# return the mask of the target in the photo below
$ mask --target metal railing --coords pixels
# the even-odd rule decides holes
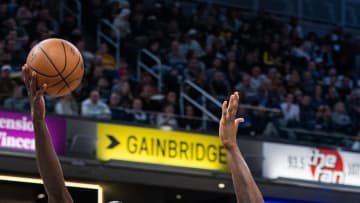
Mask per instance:
[[[81,0],[63,0],[65,1],[60,1],[59,16],[60,22],[63,22],[64,20],[65,15],[69,14],[75,16],[78,29],[79,28],[81,28],[82,22],[82,5],[80,1]]]
[[[138,55],[137,64],[137,77],[139,81],[140,79],[142,71],[142,70],[146,71],[148,73],[157,80],[158,86],[158,91],[161,92],[163,85],[163,72],[162,63],[160,59],[156,56],[146,49],[141,49]],[[143,57],[144,55],[150,59],[156,64],[156,68],[152,67],[151,67],[143,61]]]
[[[220,120],[219,115],[216,115],[210,111],[207,107],[209,103],[209,102],[219,108],[221,108],[221,103],[208,93],[193,82],[187,79],[181,84],[181,89],[179,97],[180,102],[180,109],[181,115],[185,115],[185,102],[187,102],[191,104],[201,111],[202,117],[202,125],[203,129],[206,129],[208,124],[207,120],[211,120],[217,122]],[[201,94],[200,99],[202,101],[198,101],[187,94],[184,90],[184,86],[186,86],[197,92]]]
[[[119,31],[112,23],[105,19],[101,19],[98,24],[97,29],[97,46],[100,46],[101,42],[104,41],[114,48],[115,52],[115,56],[116,64],[119,64],[120,60],[120,33]]]

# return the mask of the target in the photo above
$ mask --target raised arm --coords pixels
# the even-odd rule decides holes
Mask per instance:
[[[235,119],[238,107],[239,101],[239,95],[236,91],[230,98],[229,102],[224,101],[222,108],[222,116],[220,122],[219,131],[219,135],[224,146],[226,150],[229,163],[231,171],[234,188],[237,199],[237,203],[263,203],[264,201],[261,193],[255,182],[249,169],[243,157],[237,144],[236,138],[238,125],[245,120],[242,118]]]
[[[41,176],[43,180],[46,191],[48,195],[48,203],[74,203],[65,185],[63,174],[60,163],[54,150],[45,120],[45,101],[43,96],[46,90],[46,85],[39,89],[36,87],[37,81],[36,73],[31,71],[26,65],[23,66],[24,80],[28,93],[31,105],[31,112],[34,128],[36,149],[36,153],[37,165]]]

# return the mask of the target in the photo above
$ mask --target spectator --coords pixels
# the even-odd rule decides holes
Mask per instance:
[[[209,87],[210,93],[219,99],[222,100],[228,95],[230,91],[230,87],[226,80],[225,81],[225,77],[223,73],[219,71],[216,71],[214,77],[214,79],[210,82]]]
[[[115,59],[113,55],[109,53],[109,49],[107,44],[106,43],[102,43],[99,47],[96,53],[96,54],[100,61],[101,66],[105,68],[106,69],[114,70],[116,68]]]
[[[180,46],[180,52],[183,53],[187,54],[190,50],[193,50],[195,53],[197,57],[201,57],[205,55],[205,53],[201,46],[199,42],[197,41],[196,36],[198,33],[199,32],[195,29],[190,29],[184,36],[184,41]]]
[[[150,120],[148,114],[143,111],[143,104],[141,99],[140,98],[136,98],[133,100],[132,107],[130,114],[130,118],[129,120],[137,124],[149,124],[150,122]]]
[[[86,117],[97,118],[109,119],[111,115],[111,112],[108,106],[100,100],[99,92],[95,90],[94,90],[92,91],[91,92],[89,98],[82,102],[81,109],[82,116]]]
[[[179,80],[182,78],[181,75],[177,69],[173,69],[164,75],[164,91],[168,91],[179,92],[180,88]]]
[[[227,68],[227,78],[232,89],[233,88],[237,85],[238,81],[239,83],[239,78],[241,78],[241,74],[240,73],[239,68],[236,63],[237,62],[229,62]]]
[[[117,92],[119,96],[119,105],[124,108],[130,108],[132,104],[133,101],[132,101],[134,97],[133,96],[129,82],[122,82],[124,83],[120,84],[119,91],[113,90],[113,92]]]
[[[266,128],[266,127],[270,121],[269,112],[265,111],[265,106],[261,105],[259,105],[257,109],[253,111],[251,118],[252,118],[252,122],[255,124],[254,129],[254,130],[257,134],[261,134]]]
[[[141,91],[139,95],[142,100],[143,105],[143,109],[147,111],[156,111],[157,109],[157,107],[152,99],[152,97],[154,94],[154,88],[150,85],[148,84],[143,86]]]
[[[177,40],[173,40],[171,44],[171,48],[170,51],[167,56],[167,60],[169,64],[170,65],[175,66],[179,64],[185,64],[186,62],[185,53],[182,53],[180,52],[179,43]]]
[[[199,75],[203,75],[205,71],[205,66],[198,58],[194,57],[188,60],[188,66],[186,71],[186,75],[188,79],[195,80],[201,76]]]
[[[332,115],[330,108],[326,105],[320,105],[317,112],[316,119],[315,130],[319,131],[330,132],[333,130]]]
[[[80,38],[76,43],[76,46],[80,52],[83,58],[84,62],[84,68],[88,69],[89,68],[92,66],[95,60],[95,55],[90,51],[85,48],[87,48],[85,43],[84,39]]]
[[[302,80],[301,84],[302,82],[302,86],[301,88],[304,93],[304,94],[313,95],[314,95],[315,85],[316,85],[314,79],[313,81],[312,75],[310,71],[304,71],[303,74]]]
[[[5,61],[11,64],[10,65],[14,68],[14,70],[20,71],[20,66],[22,65],[21,61],[22,62],[26,60],[26,55],[25,51],[21,46],[20,44],[18,47],[17,42],[17,37],[14,38],[16,39],[8,39],[5,44],[5,52],[10,55],[9,60]],[[14,31],[14,35],[16,35],[16,31]]]
[[[16,18],[17,22],[22,26],[26,29],[31,22],[33,13],[32,15],[32,13],[29,9],[28,7],[22,5],[17,9]]]
[[[128,120],[126,116],[126,108],[125,110],[120,107],[120,97],[118,93],[114,92],[112,92],[109,99],[108,100],[108,105],[110,109],[111,113],[111,119],[114,120]]]
[[[323,78],[324,85],[328,86],[332,86],[338,84],[339,82],[339,80],[337,74],[337,70],[335,68],[331,68],[328,72],[328,75],[327,76]]]
[[[329,87],[328,91],[325,97],[326,101],[326,103],[330,105],[330,106],[334,106],[339,100],[340,102],[340,97],[338,93],[338,92],[335,87],[331,86],[333,87]]]
[[[312,105],[311,97],[307,95],[303,95],[305,96],[302,96],[300,104],[300,116],[301,126],[306,129],[312,130],[312,129],[315,124],[316,117],[316,113]]]
[[[252,103],[258,99],[258,93],[256,89],[252,86],[251,85],[250,80],[251,82],[251,76],[245,73],[242,77],[242,81],[235,86],[235,90],[236,90],[243,94],[244,95],[244,99],[245,103]]]
[[[336,86],[337,90],[338,89],[340,96],[341,94],[341,99],[344,100],[346,99],[346,95],[350,95],[351,91],[354,87],[354,84],[352,80],[347,76],[343,76],[339,82]]]
[[[338,132],[345,132],[351,134],[352,132],[352,124],[351,119],[346,110],[343,102],[337,102],[334,107],[334,111],[332,115],[332,121],[334,125],[334,130]]]
[[[15,88],[16,84],[14,80],[10,78],[11,68],[9,65],[4,65],[1,67],[0,84],[0,103],[2,103],[3,102],[5,98],[9,97],[12,95]]]
[[[266,79],[266,76],[261,73],[261,70],[259,66],[255,66],[253,67],[251,73],[252,71],[250,82],[250,86],[255,89],[258,90],[262,84]]]
[[[287,75],[286,76],[286,85],[287,91],[292,92],[294,92],[299,88],[301,79],[298,71],[297,70],[293,70],[292,72]]]
[[[315,91],[314,95],[315,94],[313,98],[313,105],[317,107],[318,107],[323,104],[325,103],[323,91],[323,87],[322,86],[318,84],[318,85],[315,86]]]
[[[79,110],[78,105],[72,95],[73,94],[68,94],[61,98],[55,105],[55,113],[59,115],[61,115],[74,116],[79,115]]]
[[[104,77],[102,77],[98,79],[96,89],[99,93],[101,100],[104,100],[102,101],[107,102],[107,100],[109,97],[111,93],[110,85],[108,80]]]
[[[282,60],[280,52],[280,47],[279,43],[275,42],[272,42],[269,51],[265,51],[263,55],[263,61],[265,65],[272,66],[280,66],[282,61]]]
[[[289,127],[297,127],[299,123],[300,119],[300,109],[298,105],[294,103],[294,96],[291,94],[287,94],[286,99],[280,106],[281,111],[283,115],[283,125]]]
[[[112,92],[114,93],[111,93],[110,97],[108,101],[109,101],[109,105],[108,103],[110,109],[115,109],[120,107],[120,97],[118,93]]]
[[[166,96],[166,98],[164,102],[164,104],[170,104],[174,106],[174,107],[179,106],[178,103],[177,95],[176,92],[170,91],[169,91]],[[175,112],[177,112],[176,110]]]
[[[173,105],[169,104],[166,104],[163,109],[163,113],[159,114],[157,118],[157,126],[162,127],[169,127],[172,129],[176,129],[178,126],[178,122],[176,118],[175,117],[175,110]]]
[[[185,108],[185,116],[180,119],[179,122],[179,126],[184,129],[189,131],[192,130],[197,130],[200,128],[201,124],[201,120],[195,116],[195,112],[193,107],[190,105],[186,105]]]
[[[113,22],[113,24],[119,31],[121,39],[122,38],[126,38],[130,33],[131,35],[131,25],[129,21],[129,17],[131,12],[131,10],[127,8],[123,8],[120,13],[116,16]]]
[[[23,111],[27,109],[29,104],[28,101],[28,99],[24,97],[23,92],[23,87],[21,86],[15,86],[14,91],[12,96],[4,100],[4,108],[10,110],[12,110]]]

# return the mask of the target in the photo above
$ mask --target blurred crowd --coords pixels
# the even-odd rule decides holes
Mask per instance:
[[[26,53],[33,44],[48,37],[59,36],[75,43],[82,53],[85,61],[86,75],[80,87],[72,94],[59,99],[48,97],[48,110],[62,115],[79,115],[104,119],[122,120],[144,124],[166,125],[194,130],[201,129],[201,122],[195,118],[200,116],[194,107],[188,104],[185,105],[185,119],[174,116],[180,113],[179,104],[180,81],[188,78],[220,101],[226,99],[231,92],[235,90],[240,92],[242,103],[257,107],[255,111],[240,107],[239,115],[246,118],[240,129],[244,132],[262,132],[269,129],[269,123],[276,127],[305,129],[313,131],[334,132],[355,136],[359,128],[360,102],[360,71],[357,67],[355,58],[358,52],[358,42],[350,33],[346,32],[340,27],[334,27],[333,32],[321,37],[315,32],[305,32],[295,16],[285,21],[265,11],[249,14],[234,8],[221,7],[208,4],[191,4],[178,1],[157,1],[151,4],[146,1],[109,0],[105,3],[99,0],[91,0],[84,7],[84,25],[92,28],[98,19],[106,18],[119,30],[121,38],[121,60],[117,64],[112,49],[106,42],[98,46],[95,51],[88,51],[85,46],[84,33],[77,28],[74,16],[66,16],[64,23],[60,23],[52,18],[46,8],[33,1],[14,1],[7,3],[0,3],[0,21],[1,25],[0,54],[1,73],[0,88],[0,101],[5,108],[20,110],[27,109],[23,86],[10,77],[12,71],[16,72],[25,61]],[[142,73],[139,79],[136,74],[136,56],[140,48],[146,48],[154,55],[161,59],[164,65],[158,67],[150,60],[143,59],[147,65],[157,71],[161,69],[164,73],[163,89],[159,90],[155,79],[147,73]],[[188,94],[196,99],[199,95],[185,88]],[[149,116],[147,112],[162,112],[157,117]]]
[[[0,102],[5,108],[15,110],[23,110],[28,109],[29,104],[25,97],[26,93],[21,77],[21,66],[25,63],[28,52],[34,45],[44,39],[51,37],[61,37],[72,41],[81,39],[81,31],[77,28],[74,16],[66,16],[64,22],[60,23],[50,15],[49,9],[39,1],[13,0],[7,1],[0,1],[0,76]]]

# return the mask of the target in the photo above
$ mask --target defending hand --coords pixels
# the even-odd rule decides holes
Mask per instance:
[[[239,118],[235,119],[238,108],[239,102],[239,94],[236,92],[230,96],[230,98],[229,102],[225,101],[223,102],[222,109],[222,116],[220,121],[219,130],[219,135],[222,142],[227,150],[229,150],[232,148],[237,147],[237,143],[236,138],[238,126],[241,122],[245,122],[243,118]]]

